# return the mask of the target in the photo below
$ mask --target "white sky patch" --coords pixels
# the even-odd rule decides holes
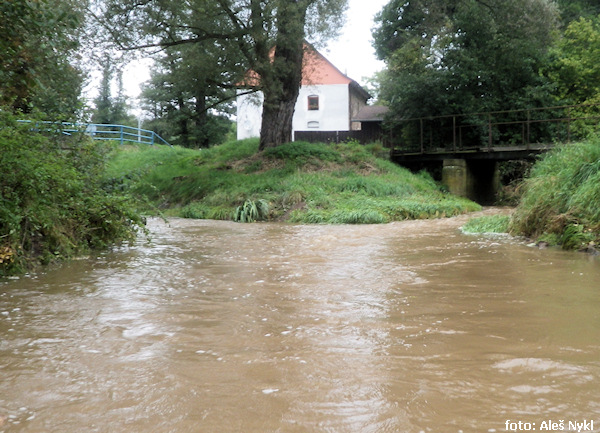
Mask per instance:
[[[384,63],[376,58],[375,51],[372,44],[373,38],[371,32],[374,26],[373,16],[382,10],[389,0],[349,0],[349,5],[346,17],[346,23],[338,39],[330,41],[323,53],[339,70],[359,83],[364,84],[363,78],[369,78],[384,68]]]
[[[135,97],[139,95],[141,91],[141,84],[150,79],[151,68],[153,63],[151,59],[141,59],[127,65],[123,74],[123,80],[124,92],[129,96]]]

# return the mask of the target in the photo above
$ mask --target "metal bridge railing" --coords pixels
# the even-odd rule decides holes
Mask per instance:
[[[83,123],[38,121],[21,120],[22,123],[31,123],[35,126],[32,128],[37,131],[53,132],[60,133],[64,135],[86,134],[95,140],[110,140],[117,141],[122,144],[129,142],[141,143],[150,145],[159,144],[171,145],[169,143],[153,131],[123,125],[109,124]]]
[[[551,145],[584,139],[589,132],[600,130],[600,104],[584,104],[578,105],[560,106],[478,113],[461,114],[404,119],[399,119],[389,132],[388,138],[392,152],[399,153],[419,153],[485,151],[491,152],[498,148],[526,148],[543,145]]]

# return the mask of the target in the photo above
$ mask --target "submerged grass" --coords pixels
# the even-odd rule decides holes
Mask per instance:
[[[471,219],[461,228],[464,233],[476,234],[477,233],[508,233],[510,222],[510,215],[491,215],[489,216],[485,216],[473,218]]]
[[[586,142],[562,146],[549,153],[534,166],[529,177],[524,184],[525,192],[514,214],[510,228],[511,232],[555,244],[560,244],[566,249],[575,249],[597,244],[600,240],[600,137]]]
[[[443,193],[427,173],[415,174],[372,153],[382,151],[378,146],[365,147],[353,142],[335,145],[294,142],[258,153],[258,139],[229,142],[206,150],[193,150],[175,147],[126,146],[117,150],[113,156],[108,173],[110,178],[151,201],[170,215],[192,218],[226,219],[243,221],[256,220],[273,220],[307,223],[358,224],[383,223],[396,220],[450,216],[480,209],[480,206],[468,200]]]

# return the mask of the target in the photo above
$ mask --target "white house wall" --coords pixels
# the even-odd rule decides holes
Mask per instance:
[[[335,85],[320,85],[302,86],[296,103],[293,121],[293,131],[348,131],[350,126],[349,106],[350,105],[348,84],[337,84]],[[319,110],[308,110],[308,97],[315,95],[319,97]]]
[[[346,131],[350,130],[350,93],[348,84],[320,85],[302,86],[296,103],[292,126],[294,131]],[[262,116],[262,104],[264,97],[261,91],[250,95],[237,95],[237,139],[243,139],[260,136],[260,132]],[[308,110],[308,96],[319,95],[319,110]]]

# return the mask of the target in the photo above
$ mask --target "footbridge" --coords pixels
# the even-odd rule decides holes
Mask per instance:
[[[31,124],[34,131],[56,133],[68,136],[81,134],[85,134],[96,140],[118,141],[121,145],[127,142],[147,144],[151,145],[158,144],[171,145],[159,135],[153,131],[124,125],[116,124],[83,123],[65,122],[39,121],[20,120],[19,123],[24,123]]]
[[[395,126],[389,134],[392,161],[412,169],[428,168],[441,173],[441,181],[452,193],[469,198],[482,204],[492,204],[500,187],[499,162],[511,160],[534,160],[541,154],[557,146],[580,140],[599,129],[600,104],[588,104],[530,109],[403,119],[395,122]]]

